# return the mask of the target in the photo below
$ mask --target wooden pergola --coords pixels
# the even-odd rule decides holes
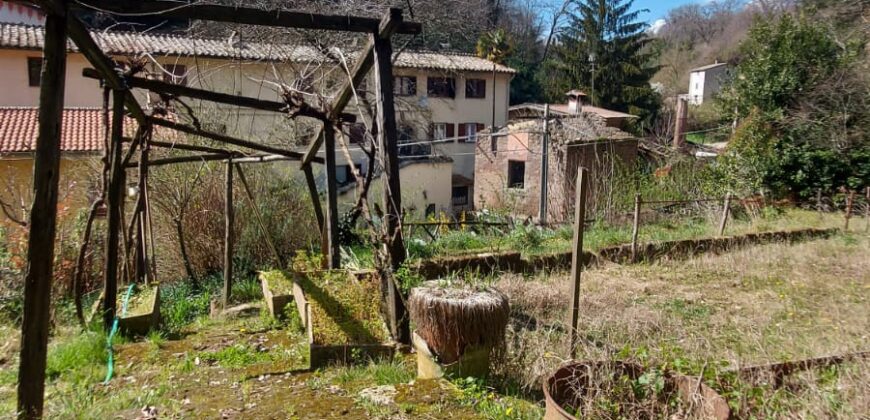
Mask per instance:
[[[151,167],[188,162],[221,161],[226,163],[226,217],[224,268],[224,300],[228,299],[232,283],[233,213],[233,178],[236,171],[250,197],[250,189],[239,164],[253,162],[300,161],[323,236],[330,269],[340,267],[336,167],[336,133],[341,123],[353,120],[354,116],[343,112],[367,73],[374,68],[377,113],[375,119],[385,181],[383,204],[387,263],[381,268],[385,277],[382,284],[390,330],[398,342],[408,343],[410,338],[403,299],[391,275],[406,258],[401,226],[401,202],[392,67],[392,34],[420,34],[421,24],[403,21],[401,9],[392,9],[379,19],[364,17],[331,15],[155,0],[88,0],[82,3],[65,0],[33,0],[20,2],[39,7],[46,15],[43,65],[39,101],[39,122],[34,169],[34,200],[30,217],[18,392],[19,419],[42,417],[56,221],[60,154],[60,131],[64,98],[67,44],[70,39],[94,68],[85,70],[82,76],[102,80],[112,99],[110,140],[104,161],[104,198],[108,213],[102,316],[107,329],[115,318],[122,236],[126,169],[138,170],[139,192],[128,231],[135,232],[134,276],[144,282],[149,276],[146,236],[150,221],[148,198],[148,174]],[[300,97],[289,97],[284,103],[198,89],[130,75],[100,48],[83,23],[71,13],[76,10],[95,10],[122,15],[158,15],[168,18],[196,19],[239,24],[366,33],[369,38],[332,103],[322,108],[307,103]],[[133,87],[166,96],[190,98],[319,120],[321,124],[304,153],[241,139],[149,114],[132,94]],[[249,150],[247,154],[226,148],[153,140],[154,126]],[[325,164],[327,183],[326,213],[321,207],[312,169],[313,163]],[[162,148],[198,153],[150,160],[149,151]],[[124,138],[123,121],[127,114],[139,125],[133,138]],[[316,154],[325,145],[325,160]],[[272,252],[279,253],[265,232]]]

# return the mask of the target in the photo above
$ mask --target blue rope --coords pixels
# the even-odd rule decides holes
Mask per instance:
[[[113,377],[114,369],[113,344],[112,346],[113,339],[118,330],[119,318],[116,312],[111,330],[107,338],[107,349],[108,353],[107,374],[103,384],[108,384]],[[121,316],[126,315],[128,303],[133,289],[136,283],[131,283],[126,292],[123,303],[122,308]]]

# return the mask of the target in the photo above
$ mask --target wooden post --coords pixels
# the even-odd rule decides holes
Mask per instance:
[[[386,293],[390,328],[396,340],[401,343],[410,344],[410,325],[401,291],[397,289],[393,275],[404,262],[406,255],[401,226],[401,213],[402,205],[399,173],[398,140],[393,92],[392,47],[389,37],[372,34],[371,39],[374,45],[375,70],[378,138],[382,155],[384,179],[383,186],[384,221],[386,241],[385,245],[391,271],[385,274],[390,278],[385,279]],[[402,20],[402,10],[393,8],[382,21],[380,33],[393,33],[387,28],[399,25]]]
[[[113,90],[113,107],[110,146],[110,169],[107,199],[107,236],[104,284],[103,321],[105,330],[111,329],[115,317],[116,307],[118,276],[119,240],[120,234],[123,229],[122,218],[125,182],[125,172],[122,166],[122,131],[125,91],[119,90]]]
[[[140,141],[140,159],[138,163],[138,197],[137,214],[133,217],[138,217],[137,227],[136,252],[136,281],[148,285],[150,278],[148,271],[147,243],[146,238],[147,220],[145,198],[148,169],[149,148],[147,144],[147,137],[143,136]]]
[[[307,165],[302,167],[311,198],[313,208],[320,232],[323,232],[324,224],[324,217],[319,195],[316,185],[315,179],[312,170],[311,165]]]
[[[631,245],[631,256],[632,262],[636,262],[637,260],[638,241],[639,231],[639,222],[641,207],[641,195],[636,193],[633,220],[632,240]]]
[[[723,236],[725,231],[726,226],[728,217],[730,212],[730,208],[731,194],[727,193],[724,200],[723,207],[722,215],[720,223],[718,232],[718,236]]]
[[[539,216],[539,224],[546,225],[548,217],[548,186],[547,182],[548,178],[548,168],[549,164],[548,160],[549,152],[549,104],[544,105],[543,127],[541,147],[541,168],[540,191]],[[491,141],[496,141],[493,137]]]
[[[33,200],[30,214],[24,294],[24,299],[17,395],[18,419],[42,419],[44,400],[44,387],[47,347],[49,329],[51,288],[53,273],[58,193],[58,177],[60,161],[60,141],[65,81],[67,33],[65,14],[48,13],[46,17],[42,72],[40,76],[40,90],[38,116],[38,134],[34,160],[33,183]],[[59,1],[62,13],[66,13],[66,1]]]
[[[234,219],[233,196],[233,163],[231,158],[226,161],[226,182],[225,205],[225,229],[224,252],[224,274],[223,297],[223,307],[228,309],[231,296],[232,287],[233,263],[233,256],[234,234],[233,229]]]
[[[323,132],[325,139],[326,169],[327,189],[327,209],[326,213],[327,221],[327,260],[328,268],[333,269],[340,268],[340,245],[338,233],[339,223],[339,215],[337,199],[337,172],[335,140],[335,126],[331,123],[324,123]]]
[[[684,147],[686,141],[684,132],[687,118],[687,108],[688,110],[687,102],[685,98],[678,97],[676,103],[676,110],[675,125],[673,143],[673,148],[678,151]]]
[[[583,243],[585,216],[586,198],[588,187],[588,181],[587,170],[581,166],[578,170],[576,182],[575,211],[573,246],[571,279],[572,285],[571,308],[570,345],[570,355],[573,360],[576,356],[576,351],[578,335],[578,330],[580,299],[580,282],[583,263]]]
[[[854,203],[855,191],[849,191],[847,198],[846,208],[845,212],[845,216],[844,231],[849,231],[849,224]]]

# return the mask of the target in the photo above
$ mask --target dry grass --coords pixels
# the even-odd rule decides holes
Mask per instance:
[[[846,417],[870,411],[870,375],[866,361],[791,376],[784,387],[737,381],[725,372],[742,366],[869,350],[870,312],[866,301],[870,290],[870,236],[851,234],[796,245],[774,244],[748,248],[717,256],[703,256],[684,261],[632,266],[605,266],[582,273],[579,358],[593,360],[631,359],[645,365],[657,365],[695,375],[704,370],[705,379],[717,385],[740,414],[810,417]],[[509,330],[509,350],[503,372],[532,390],[538,388],[542,377],[567,358],[566,321],[570,292],[568,274],[528,278],[505,274],[496,285],[510,297],[514,318]]]

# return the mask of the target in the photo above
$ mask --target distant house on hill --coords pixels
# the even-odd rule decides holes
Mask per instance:
[[[692,69],[690,75],[689,91],[687,98],[689,103],[695,105],[700,105],[711,98],[720,91],[722,84],[730,74],[728,63],[717,63],[712,64]]]

